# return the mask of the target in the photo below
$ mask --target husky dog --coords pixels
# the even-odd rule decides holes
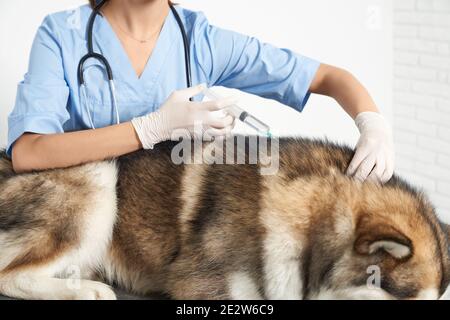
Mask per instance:
[[[115,299],[115,293],[106,283],[137,294],[164,293],[174,299],[436,299],[443,294],[450,280],[450,271],[448,227],[440,222],[425,196],[396,177],[384,186],[369,183],[360,183],[344,175],[353,155],[352,149],[325,142],[300,139],[281,139],[279,154],[279,172],[274,175],[261,175],[259,165],[177,165],[170,159],[175,143],[162,143],[154,151],[142,151],[110,161],[95,163],[67,169],[16,175],[4,152],[0,157],[0,294],[23,299]]]

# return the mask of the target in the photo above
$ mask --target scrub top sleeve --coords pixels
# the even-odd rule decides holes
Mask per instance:
[[[276,100],[301,112],[306,104],[310,94],[309,89],[320,65],[319,62],[286,49],[281,49],[271,45],[263,43],[254,38],[218,28],[210,25],[204,17],[194,28],[194,47],[196,59],[195,63],[199,64],[206,76],[210,81],[209,85],[221,86],[238,89],[267,98]]]
[[[64,132],[63,125],[70,117],[66,108],[69,94],[69,89],[65,79],[60,45],[58,35],[56,31],[57,27],[49,15],[44,21],[38,30],[33,43],[30,56],[28,71],[23,80],[18,86],[16,100],[14,108],[8,119],[8,137],[7,154],[11,156],[13,144],[20,137],[25,133],[50,134],[60,133]]]

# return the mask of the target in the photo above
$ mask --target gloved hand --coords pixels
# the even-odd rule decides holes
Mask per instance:
[[[161,142],[171,140],[172,134],[175,130],[184,129],[188,130],[193,138],[202,138],[205,130],[209,136],[224,136],[229,134],[234,127],[235,119],[230,115],[217,112],[226,108],[236,103],[236,99],[228,98],[216,101],[202,102],[192,102],[188,99],[201,93],[206,87],[206,85],[199,85],[194,87],[174,92],[159,110],[155,112],[142,117],[133,119],[132,123],[142,144],[144,149],[153,149],[155,145]],[[195,132],[199,126],[203,126],[202,132]]]
[[[356,147],[356,153],[348,169],[347,174],[363,182],[367,179],[374,182],[386,183],[392,178],[394,170],[395,155],[394,154],[394,146],[391,127],[381,114],[373,112],[365,112],[358,115],[355,122],[361,134],[360,139]]]

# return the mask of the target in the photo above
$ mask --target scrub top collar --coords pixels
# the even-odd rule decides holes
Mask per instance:
[[[148,93],[154,92],[153,87],[157,82],[158,78],[171,55],[175,43],[182,40],[175,17],[170,10],[162,28],[154,49],[146,65],[141,77],[138,77],[125,50],[109,22],[105,17],[99,16],[94,28],[94,48],[96,52],[100,52],[110,61],[115,80],[130,82],[144,94],[148,100]]]

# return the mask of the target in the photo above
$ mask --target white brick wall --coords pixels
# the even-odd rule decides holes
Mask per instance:
[[[394,0],[395,7],[394,22],[394,129],[397,152],[397,164],[399,173],[415,184],[424,188],[431,197],[440,214],[446,221],[450,223],[450,0]]]

